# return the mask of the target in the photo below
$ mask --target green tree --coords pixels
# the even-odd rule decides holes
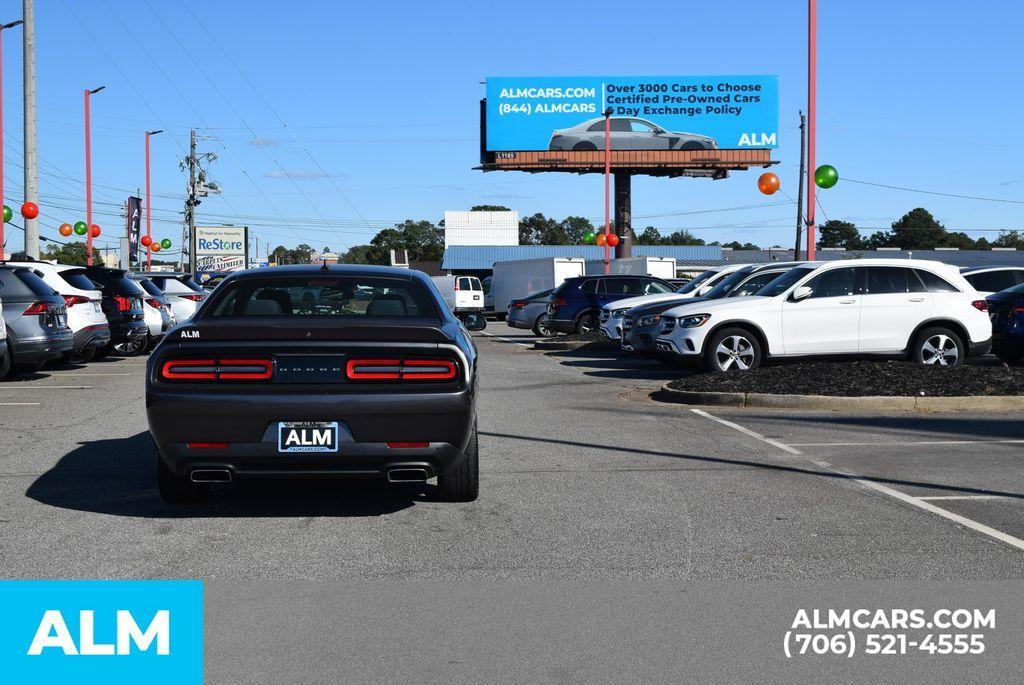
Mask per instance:
[[[637,244],[648,245],[660,245],[663,241],[661,234],[654,226],[647,226],[640,234],[637,239]]]
[[[86,266],[87,262],[86,242],[77,241],[61,245],[57,244],[50,244],[40,255],[42,259],[51,260],[55,260],[62,264]],[[92,251],[94,264],[103,264],[99,249],[94,247]]]
[[[945,227],[927,210],[919,207],[912,210],[893,223],[888,246],[897,247],[910,250],[929,250],[943,245],[947,235]]]
[[[369,245],[357,245],[349,248],[344,254],[339,257],[339,262],[347,264],[370,264],[369,253],[373,248]]]
[[[992,250],[992,244],[984,237],[980,237],[976,242],[975,249],[980,250]]]
[[[705,244],[704,240],[697,237],[685,229],[679,229],[661,239],[661,244],[666,245],[693,246],[700,246]]]
[[[582,244],[584,232],[596,230],[594,226],[587,218],[575,216],[569,216],[559,223],[559,227],[568,239],[568,244]]]
[[[569,236],[558,222],[538,212],[531,216],[522,218],[519,225],[520,244],[527,245],[565,245],[570,244]]]
[[[832,219],[827,221],[819,227],[817,247],[838,247],[855,250],[864,249],[865,241],[861,239],[860,234],[855,225],[850,222]]]
[[[497,205],[478,205],[471,207],[470,211],[511,211],[508,207]]]
[[[961,232],[951,232],[946,235],[942,242],[941,247],[955,247],[964,250],[972,250],[977,249],[977,241],[972,238],[965,233]]]
[[[992,242],[992,247],[1013,248],[1020,250],[1024,250],[1024,233],[1015,230],[1000,232],[999,237]]]
[[[752,243],[741,243],[738,241],[732,241],[727,243],[723,243],[721,247],[731,249],[735,251],[742,250],[760,250],[759,246]],[[716,245],[717,243],[711,243]]]

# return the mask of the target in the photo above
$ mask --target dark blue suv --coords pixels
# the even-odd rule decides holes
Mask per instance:
[[[550,330],[565,333],[588,333],[598,329],[600,309],[603,305],[618,300],[650,294],[674,293],[676,288],[662,279],[644,275],[595,275],[569,278],[553,291],[548,300],[547,312]]]
[[[993,329],[993,351],[996,356],[1007,362],[1020,362],[1024,357],[1024,283],[993,294],[987,297],[988,309]]]

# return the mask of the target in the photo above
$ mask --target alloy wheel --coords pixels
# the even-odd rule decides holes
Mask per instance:
[[[922,346],[922,363],[926,364],[944,366],[951,366],[956,365],[960,355],[959,345],[950,337],[944,334],[936,334],[926,339]]]
[[[740,370],[749,370],[755,359],[755,352],[753,346],[749,340],[742,336],[734,335],[723,338],[716,349],[715,356],[719,368],[723,371],[727,371],[735,367]]]

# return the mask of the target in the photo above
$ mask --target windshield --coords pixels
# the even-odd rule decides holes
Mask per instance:
[[[718,299],[726,296],[754,270],[748,266],[747,268],[739,269],[718,281],[703,297],[710,299]]]
[[[422,284],[415,280],[396,278],[364,276],[324,276],[312,275],[306,276],[271,278],[248,278],[225,283],[212,294],[210,305],[204,309],[203,318],[232,317],[262,317],[285,316],[361,318],[372,317],[418,317],[439,320],[439,313],[434,298]]]
[[[797,267],[780,275],[776,278],[764,286],[761,290],[757,291],[756,295],[772,297],[782,294],[801,279],[813,271],[815,267],[810,266],[808,267]]]
[[[698,288],[706,281],[719,273],[718,271],[705,271],[675,291],[681,294],[684,294],[692,292]]]

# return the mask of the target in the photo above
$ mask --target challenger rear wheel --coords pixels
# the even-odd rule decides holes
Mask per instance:
[[[476,500],[479,492],[479,450],[477,429],[475,421],[472,433],[465,454],[465,459],[457,468],[448,474],[438,476],[438,488],[441,499],[453,502],[467,502]]]
[[[205,484],[197,484],[184,477],[176,475],[157,454],[157,481],[159,494],[164,501],[169,504],[195,503],[203,500],[208,492],[209,486]]]

